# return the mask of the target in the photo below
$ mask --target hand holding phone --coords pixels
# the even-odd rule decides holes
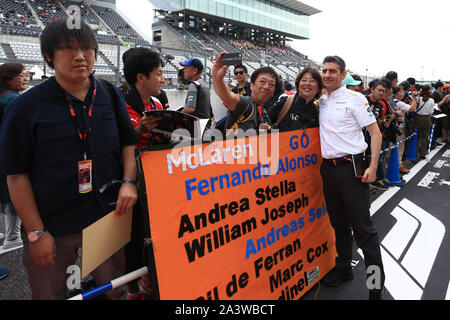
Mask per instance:
[[[222,65],[225,66],[225,65],[229,66],[234,65],[232,66],[241,65],[242,63],[242,57],[241,53],[237,52],[238,53],[228,53],[223,55],[222,58]]]

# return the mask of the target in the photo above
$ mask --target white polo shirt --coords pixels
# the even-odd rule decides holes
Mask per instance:
[[[343,85],[340,89],[333,91],[329,96],[328,93],[320,98],[320,111],[319,115],[320,127],[321,149],[323,158],[328,159],[339,158],[351,154],[359,154],[365,151],[368,146],[365,141],[362,129],[367,126],[376,122],[376,119],[370,108],[368,101],[362,94],[348,89]]]

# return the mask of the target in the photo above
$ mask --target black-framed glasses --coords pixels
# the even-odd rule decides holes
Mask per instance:
[[[242,75],[246,72],[242,71],[238,71],[240,72],[235,72],[234,74],[235,76],[240,75]]]

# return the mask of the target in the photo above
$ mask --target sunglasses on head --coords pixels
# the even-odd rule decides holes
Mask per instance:
[[[239,75],[242,75],[246,72],[242,71],[238,71],[240,72],[235,72],[234,74],[236,77],[239,73]]]

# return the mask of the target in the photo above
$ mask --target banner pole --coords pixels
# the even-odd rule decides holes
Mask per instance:
[[[111,281],[105,284],[98,287],[77,295],[66,300],[87,300],[95,297],[112,289],[117,288],[131,281],[141,277],[150,272],[150,266],[146,266]]]

